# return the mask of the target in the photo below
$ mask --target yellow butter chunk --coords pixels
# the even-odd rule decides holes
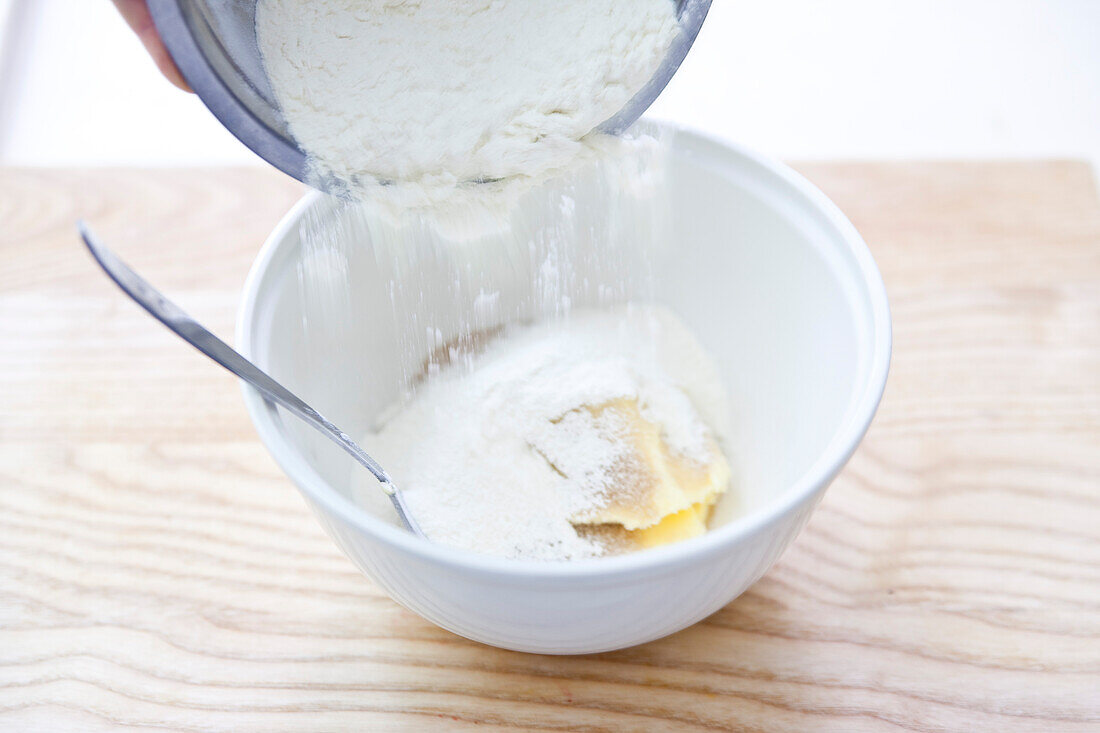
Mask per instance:
[[[705,520],[710,507],[729,486],[730,467],[715,441],[708,434],[703,440],[703,448],[690,457],[672,452],[662,436],[661,427],[643,416],[637,399],[619,398],[594,407],[585,406],[568,414],[555,424],[558,433],[551,432],[535,446],[564,477],[577,482],[597,476],[600,483],[600,499],[594,507],[579,512],[570,519],[576,525],[616,525],[631,532],[645,530],[649,532],[641,541],[650,546],[700,534],[705,531]],[[614,446],[594,465],[579,456],[571,439],[587,431],[600,435],[607,445]]]
[[[654,526],[628,532],[628,540],[643,548],[649,548],[680,541],[704,534],[707,530],[706,520],[710,512],[710,505],[696,504],[689,508],[668,516]]]
[[[666,518],[684,511],[697,504],[708,506],[728,487],[730,470],[727,462],[712,438],[706,437],[707,460],[703,462],[672,454],[661,435],[660,426],[644,418],[635,399],[618,399],[595,408],[587,408],[595,417],[620,428],[623,450],[611,472],[614,482],[606,491],[605,501],[596,509],[585,512],[573,521],[600,524],[617,524],[630,531],[653,527]]]

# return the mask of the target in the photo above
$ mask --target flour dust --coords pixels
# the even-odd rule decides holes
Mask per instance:
[[[400,388],[406,399],[449,352],[461,354],[505,324],[567,318],[576,307],[605,307],[620,303],[653,301],[656,288],[654,262],[659,248],[668,246],[668,203],[664,184],[666,147],[648,133],[634,140],[616,141],[614,153],[581,162],[570,171],[523,191],[453,200],[443,208],[401,210],[360,200],[330,200],[332,210],[307,212],[299,226],[302,258],[298,264],[302,318],[309,322],[306,333],[328,332],[311,342],[310,367],[322,368],[334,349],[365,340],[368,324],[382,315],[354,312],[357,269],[370,270],[371,287],[386,287],[389,308],[387,330],[394,334],[398,351],[393,357],[403,365]]]

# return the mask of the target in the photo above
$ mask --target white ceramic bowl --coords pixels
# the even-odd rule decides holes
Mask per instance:
[[[693,133],[664,128],[671,139],[670,171],[662,192],[672,203],[671,245],[656,254],[657,299],[677,312],[712,354],[729,387],[731,407],[729,445],[735,476],[734,497],[716,513],[716,525],[704,537],[625,556],[570,562],[541,563],[484,556],[418,540],[352,501],[358,468],[334,447],[245,387],[246,405],[263,443],[299,489],[327,531],[357,566],[403,605],[442,627],[487,644],[529,652],[568,654],[612,650],[656,639],[691,625],[727,604],[763,575],[802,528],[819,499],[861,441],[881,398],[889,365],[891,335],[887,297],[877,267],[855,228],[823,194],[787,167]],[[434,343],[420,337],[425,323],[451,333],[469,313],[473,301],[431,281],[444,272],[414,272],[430,294],[416,302],[416,328],[403,324],[385,289],[394,272],[385,258],[347,248],[354,295],[331,308],[325,328],[340,333],[337,344],[307,325],[316,315],[304,317],[299,292],[301,251],[298,230],[305,216],[333,217],[331,200],[311,193],[282,220],[263,247],[247,281],[237,329],[237,347],[351,433],[364,436],[379,411],[398,396],[402,361],[416,363]],[[348,237],[367,236],[350,226],[343,229]],[[350,306],[353,324],[339,322]]]

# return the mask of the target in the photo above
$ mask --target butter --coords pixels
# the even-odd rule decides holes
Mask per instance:
[[[668,516],[654,526],[627,532],[626,540],[641,548],[649,548],[680,541],[704,534],[707,530],[706,521],[711,509],[710,505],[702,504],[695,504],[688,508]]]
[[[699,505],[708,508],[728,486],[730,478],[729,465],[713,438],[706,437],[706,461],[702,462],[673,454],[661,436],[660,426],[643,417],[637,401],[632,399],[617,399],[596,407],[584,407],[598,420],[610,421],[621,426],[620,438],[624,450],[617,460],[615,485],[608,488],[603,504],[571,518],[575,524],[618,524],[628,531],[655,527],[666,519]]]
[[[711,507],[730,484],[730,467],[715,440],[708,433],[703,439],[702,450],[694,450],[692,456],[681,455],[670,449],[662,435],[661,426],[645,418],[637,399],[617,398],[595,406],[585,405],[567,413],[551,427],[551,432],[533,445],[564,478],[575,480],[588,474],[599,473],[602,483],[601,500],[570,517],[570,521],[588,536],[598,537],[620,547],[638,549],[666,544],[704,534]],[[575,444],[578,427],[603,435],[616,449],[604,457],[597,471],[569,449]]]

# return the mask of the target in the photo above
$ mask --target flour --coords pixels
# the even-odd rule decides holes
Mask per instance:
[[[622,306],[603,311],[576,309],[576,303],[619,303],[652,293],[651,252],[660,239],[662,206],[653,177],[661,169],[654,139],[617,139],[593,131],[623,108],[655,74],[678,33],[674,0],[257,0],[256,34],[266,71],[290,131],[309,156],[320,185],[356,193],[343,213],[370,236],[355,245],[374,248],[378,267],[393,268],[389,291],[401,364],[443,346],[444,333],[457,333],[462,349],[446,349],[414,375],[403,374],[406,401],[385,412],[388,419],[364,443],[405,493],[410,510],[431,541],[504,557],[558,560],[597,556],[627,547],[609,545],[599,528],[616,527],[626,534],[662,526],[664,518],[700,508],[699,531],[705,531],[705,512],[729,483],[729,469],[716,439],[725,399],[713,366],[692,336],[669,312],[650,306]],[[306,223],[299,274],[302,293],[327,328],[352,328],[338,311],[352,301],[332,291],[348,285],[349,262],[321,222]],[[376,484],[353,486],[357,501],[378,516],[392,514]],[[501,301],[547,319],[535,325],[495,327],[520,320],[502,311]],[[443,313],[429,308],[428,288],[445,291],[454,306]],[[464,248],[433,246],[459,240]]]
[[[312,158],[320,173],[380,197],[400,188],[406,204],[426,205],[475,180],[538,178],[588,151],[593,129],[619,111],[655,73],[678,32],[673,0],[258,0],[256,11],[257,40],[273,90],[293,135]],[[378,185],[397,181],[400,187]]]
[[[714,366],[698,342],[672,314],[661,307],[635,305],[606,310],[581,310],[563,320],[507,329],[473,355],[451,354],[450,363],[428,378],[415,397],[363,441],[404,491],[410,510],[432,541],[499,556],[562,561],[605,554],[608,548],[596,538],[577,531],[570,520],[606,503],[608,488],[622,483],[623,427],[613,413],[594,414],[585,408],[621,398],[637,400],[648,420],[659,426],[668,449],[699,464],[709,460],[707,438],[715,433],[705,416],[725,412],[725,395]],[[389,513],[377,486],[362,485],[356,497],[374,513]]]

